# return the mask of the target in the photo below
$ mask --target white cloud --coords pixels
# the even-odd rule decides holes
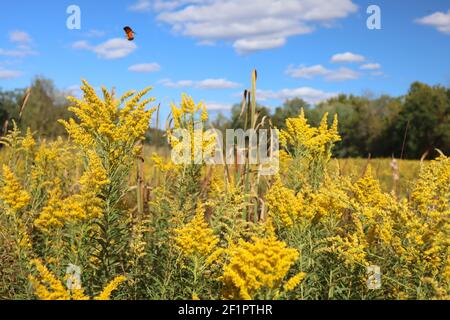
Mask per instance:
[[[359,73],[350,69],[346,68],[340,68],[336,70],[331,70],[326,68],[322,65],[314,65],[309,67],[305,66],[301,66],[297,68],[292,67],[292,66],[287,69],[286,73],[294,78],[300,78],[311,79],[317,76],[324,76],[325,80],[332,81],[341,81],[358,79],[360,75]]]
[[[105,34],[106,36],[106,32],[101,30],[92,29],[88,31],[84,34],[86,37],[93,38],[99,38],[104,36]]]
[[[107,41],[95,47],[94,52],[100,57],[106,59],[114,59],[121,58],[125,57],[133,52],[137,47],[134,43],[124,39],[120,38],[115,38]]]
[[[0,69],[0,80],[8,80],[17,78],[22,76],[22,72],[11,70],[4,69]]]
[[[209,1],[201,0],[153,0],[155,1],[147,0],[137,0],[134,4],[128,7],[129,11],[143,12],[147,12],[151,10],[159,11],[164,10],[172,10],[177,8],[183,5],[190,4],[201,4]]]
[[[335,21],[346,17],[357,10],[357,6],[350,0],[285,0],[281,1],[265,0],[254,0],[250,1],[234,0],[183,0],[165,1],[157,0],[153,2],[140,0],[132,8],[137,11],[145,11],[153,9],[158,12],[157,19],[169,25],[175,33],[194,38],[201,43],[208,42],[223,41],[231,43],[237,52],[244,53],[274,48],[283,46],[289,37],[312,32],[320,25],[330,25]]]
[[[420,18],[421,19],[416,19],[416,22],[420,24],[425,25],[431,26],[435,28],[439,31],[446,34],[450,34],[450,9],[446,12],[448,13],[440,12],[436,12],[430,15]]]
[[[5,56],[12,57],[21,58],[32,55],[36,55],[38,53],[37,52],[27,47],[18,47],[20,48],[9,50],[7,50],[0,48],[0,56]]]
[[[245,39],[241,39],[234,42],[233,46],[238,53],[243,54],[262,50],[271,49],[284,46],[286,42],[286,39],[282,37],[276,38],[270,39],[271,38],[263,39],[265,38]]]
[[[352,53],[350,52],[347,52],[343,53],[339,53],[332,56],[331,61],[331,62],[336,63],[348,63],[359,62],[363,62],[365,61],[365,57],[361,55]]]
[[[309,87],[302,87],[298,88],[294,88],[290,89],[288,88],[277,91],[267,90],[258,90],[257,95],[258,99],[262,101],[267,100],[273,99],[278,100],[283,100],[297,98],[301,98],[307,102],[314,104],[328,99],[332,97],[337,96],[337,93],[327,92]]]
[[[370,75],[375,76],[382,76],[385,74],[381,71],[375,71],[370,73],[372,74]]]
[[[169,79],[163,79],[158,82],[167,87],[174,88],[192,87],[200,89],[230,89],[237,88],[241,86],[239,83],[234,82],[221,78],[219,79],[206,79],[199,81],[187,80],[173,81]]]
[[[192,86],[194,82],[190,80],[185,80],[175,81],[175,82],[169,79],[162,79],[157,82],[159,83],[166,87],[173,88],[177,88],[190,87]]]
[[[138,0],[135,4],[131,5],[128,9],[131,11],[143,12],[150,11],[152,7],[151,2],[152,1],[146,0]]]
[[[83,49],[90,50],[94,48],[88,43],[88,42],[84,40],[79,40],[81,41],[77,41],[72,44],[72,48],[77,49]]]
[[[238,83],[226,80],[227,79],[220,79],[207,79],[200,81],[199,81],[194,85],[197,87],[203,89],[231,89],[240,87],[241,85]]]
[[[368,64],[364,64],[360,66],[360,69],[365,70],[374,70],[381,69],[381,65],[378,63],[366,63]]]
[[[17,31],[11,31],[9,34],[9,38],[11,42],[22,44],[28,44],[32,42],[32,40],[29,34],[23,31],[15,30]]]
[[[9,40],[17,46],[13,49],[6,49],[0,48],[0,56],[4,56],[20,58],[24,58],[24,57],[37,54],[38,53],[31,48],[32,39],[29,34],[23,31],[16,30],[9,33]]]
[[[228,111],[232,109],[232,104],[227,104],[215,102],[205,102],[205,106],[206,105],[208,111]]]
[[[90,45],[86,40],[78,41],[72,44],[72,48],[77,49],[81,49],[91,51],[97,54],[98,57],[104,59],[116,59],[125,57],[132,53],[137,47],[134,43],[122,38],[114,38],[106,41],[98,45],[94,46]]]
[[[208,40],[205,40],[197,42],[197,45],[202,46],[214,46],[217,44],[213,41]]]
[[[330,71],[321,65],[315,65],[308,67],[301,65],[300,67],[296,68],[295,68],[291,66],[287,69],[286,73],[292,77],[297,78],[303,78],[310,79],[316,76],[323,76],[325,75]]]
[[[144,63],[142,64],[136,64],[129,67],[128,70],[132,72],[145,73],[157,72],[158,71],[161,69],[160,65],[156,63]]]
[[[334,70],[329,72],[325,77],[326,80],[333,81],[337,81],[354,80],[359,78],[360,74],[357,72],[353,70],[346,68],[339,68],[338,70]]]

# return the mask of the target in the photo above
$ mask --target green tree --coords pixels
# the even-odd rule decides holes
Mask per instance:
[[[398,156],[403,153],[403,156],[407,158],[419,158],[424,154],[428,152],[430,157],[436,147],[447,154],[450,152],[450,99],[449,90],[441,86],[431,86],[418,82],[414,82],[411,86],[408,93],[405,98],[404,105],[392,127],[394,147],[395,154]]]
[[[68,105],[66,98],[67,93],[57,90],[52,81],[44,78],[39,77],[34,79],[30,87],[31,91],[29,99],[27,103],[19,126],[23,129],[30,127],[32,131],[35,131],[48,138],[55,138],[58,136],[63,136],[66,134],[64,128],[58,123],[58,119],[67,119],[71,116],[67,109]]]
[[[332,116],[328,118],[333,118],[335,114],[338,114],[339,124],[339,131],[342,137],[342,141],[336,144],[335,155],[342,157],[365,157],[370,151],[368,147],[369,131],[369,125],[366,121],[371,118],[368,116],[369,104],[369,100],[364,97],[360,97],[352,95],[346,95],[342,94],[335,98],[332,98],[318,105],[306,114],[311,123],[317,127],[324,113],[328,112]]]
[[[56,89],[52,81],[41,77],[36,77],[33,81],[30,87],[30,95],[23,111],[22,117],[20,117],[20,112],[26,89],[20,89],[5,91],[0,90],[0,126],[3,126],[6,120],[9,120],[9,128],[11,128],[13,119],[17,123],[18,127],[24,131],[29,127],[34,132],[38,132],[42,136],[52,139],[57,137],[66,135],[64,128],[56,121],[59,119],[67,119],[71,115],[67,109],[68,105],[66,98],[68,93]]]

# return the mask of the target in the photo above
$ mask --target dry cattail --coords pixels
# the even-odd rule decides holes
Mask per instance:
[[[393,182],[391,194],[395,195],[397,194],[398,182],[400,178],[399,173],[399,168],[397,160],[393,157],[390,163],[390,166],[392,170],[392,178]]]
[[[29,97],[31,93],[31,88],[27,88],[24,95],[19,111],[19,119],[21,119],[24,110],[28,101]]]

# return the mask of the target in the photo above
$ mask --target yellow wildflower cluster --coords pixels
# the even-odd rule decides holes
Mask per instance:
[[[450,213],[450,207],[449,203],[450,195],[450,158],[443,155],[441,155],[438,159],[434,160],[423,170],[417,183],[416,184],[411,196],[413,203],[421,213],[432,217],[437,216],[448,216]]]
[[[39,260],[37,258],[31,262],[35,267],[37,272],[37,276],[29,275],[29,279],[33,286],[35,295],[41,300],[90,300],[91,298],[84,294],[84,289],[80,287],[71,289],[66,288],[60,280]],[[111,295],[118,287],[122,283],[127,279],[123,276],[117,276],[104,288],[100,294],[94,297],[95,300],[110,300]]]
[[[197,159],[204,159],[210,156],[212,156],[216,145],[216,134],[213,132],[204,128],[205,124],[208,119],[208,115],[206,107],[203,102],[196,104],[190,96],[183,94],[180,109],[172,103],[171,105],[173,121],[173,130],[169,130],[167,133],[170,144],[178,154],[192,161],[197,161]],[[178,132],[174,135],[174,130],[183,130]],[[183,136],[178,136],[180,132]]]
[[[95,297],[95,300],[110,300],[111,294],[118,288],[120,284],[121,284],[128,279],[124,276],[117,276],[107,285],[99,295]]]
[[[36,259],[32,261],[36,268],[38,273],[38,276],[29,275],[29,279],[33,286],[35,291],[35,295],[42,300],[70,300],[71,296],[70,292],[65,288],[61,281],[56,278],[41,261]]]
[[[323,185],[315,192],[311,192],[309,189],[302,192],[303,196],[305,199],[305,206],[307,212],[310,212],[309,217],[313,217],[316,219],[323,217],[334,217],[338,218],[343,216],[350,208],[350,202],[348,194],[346,192],[346,187],[348,187],[349,183],[343,176],[339,181],[334,181],[329,177],[325,177]]]
[[[2,185],[0,189],[0,200],[10,208],[15,211],[20,210],[24,208],[28,205],[30,201],[30,197],[29,192],[25,191],[8,166],[3,165],[3,179]]]
[[[76,167],[79,161],[74,156],[72,147],[60,138],[59,138],[54,141],[50,142],[43,141],[37,146],[34,154],[33,165],[31,172],[31,180],[32,188],[45,190],[47,188],[53,188],[55,180],[59,179],[61,180],[67,176],[67,169],[69,166]]]
[[[343,193],[340,197],[343,201],[339,216],[324,216],[321,222],[325,225],[337,220],[339,224],[333,230],[335,235],[319,240],[319,248],[314,251],[318,254],[333,253],[348,267],[363,267],[375,262],[384,270],[386,279],[383,286],[390,297],[403,298],[417,294],[413,286],[405,286],[400,283],[413,283],[417,281],[429,284],[436,297],[444,297],[445,285],[449,281],[448,240],[448,222],[449,204],[440,200],[449,198],[448,188],[450,184],[448,158],[443,156],[425,166],[419,179],[416,183],[410,201],[406,199],[399,201],[391,194],[382,191],[379,183],[373,176],[371,166],[367,166],[365,174],[353,184],[340,185]],[[321,247],[324,242],[327,247]]]
[[[287,227],[293,226],[293,221],[297,220],[301,216],[303,207],[302,204],[302,200],[299,196],[295,195],[294,191],[290,189],[285,187],[279,178],[272,186],[266,195],[266,199],[268,207],[270,214],[277,218]]]
[[[204,106],[203,104],[201,116],[201,121],[203,122],[207,122],[209,116],[208,115],[207,109],[205,104]]]
[[[79,145],[87,148],[93,146],[97,138],[106,139],[108,143],[115,143],[125,145],[133,144],[138,140],[142,139],[148,128],[151,116],[155,109],[146,110],[146,105],[155,99],[150,98],[140,102],[143,96],[153,88],[149,87],[136,94],[131,91],[122,96],[120,100],[115,99],[105,88],[102,88],[104,100],[100,99],[93,88],[84,80],[81,88],[84,94],[82,101],[73,97],[69,97],[75,106],[68,108],[79,118],[79,124],[72,119],[68,121],[61,121],[74,141]],[[120,106],[125,103],[123,108]]]
[[[96,194],[99,193],[102,187],[110,183],[105,169],[99,156],[95,152],[91,151],[88,154],[88,166],[82,177],[81,177],[79,182],[81,186],[83,193],[92,193]]]
[[[449,240],[450,188],[450,158],[442,155],[433,161],[416,162],[407,182],[402,161],[394,173],[387,169],[380,177],[380,160],[335,160],[333,168],[329,161],[333,144],[339,140],[337,118],[330,127],[326,114],[317,128],[308,124],[303,110],[298,117],[287,120],[286,129],[281,131],[280,172],[276,177],[258,175],[254,165],[216,166],[184,166],[154,154],[148,162],[138,163],[138,179],[132,174],[134,158],[141,145],[152,111],[144,107],[154,99],[141,100],[149,89],[136,94],[130,91],[118,99],[104,89],[101,99],[85,81],[82,100],[72,99],[75,117],[64,124],[72,139],[47,141],[28,130],[23,134],[16,127],[2,138],[0,185],[0,298],[20,298],[28,294],[31,284],[36,298],[70,300],[110,299],[113,292],[126,283],[127,289],[114,296],[126,299],[379,299],[448,299],[450,276]],[[191,97],[183,94],[180,106],[172,105],[173,127],[166,132],[172,147],[187,150],[191,159],[211,153],[215,143],[215,135],[202,127],[209,121],[205,104],[196,104]],[[368,269],[381,271],[381,289],[372,290]],[[75,261],[83,271],[83,287],[79,276],[62,270]],[[403,186],[401,191],[390,193],[391,181]],[[175,129],[184,129],[188,137],[179,137]]]
[[[80,222],[96,218],[102,215],[102,208],[101,210],[102,201],[97,197],[90,194],[79,194],[70,196],[64,199],[61,193],[60,187],[58,186],[49,192],[49,199],[47,203],[43,208],[38,217],[35,219],[34,224],[37,228],[43,232],[49,233],[55,228],[60,228],[67,224]]]
[[[76,212],[75,210],[67,211],[70,206],[73,210],[74,204],[67,201],[63,201],[60,188],[58,184],[54,189],[49,192],[49,197],[48,202],[34,222],[35,226],[42,231],[49,232],[51,228],[62,227],[69,216],[72,218],[80,215],[80,211],[82,216],[83,212],[80,207]]]
[[[181,228],[175,229],[175,242],[178,248],[182,251],[185,256],[195,256],[206,257],[213,251],[218,242],[218,238],[214,234],[213,230],[210,228],[205,220],[203,206],[199,203],[194,217],[191,221]]]
[[[254,237],[252,242],[247,242],[241,239],[237,245],[232,245],[228,251],[230,262],[224,266],[222,280],[226,288],[225,297],[237,299],[252,299],[256,298],[258,293],[262,294],[262,298],[269,298],[265,294],[278,289],[292,266],[299,256],[298,250],[287,247],[286,243],[278,240],[272,231],[268,236],[263,238]],[[303,275],[298,275],[286,283],[286,289],[291,290],[302,281]]]
[[[284,150],[279,150],[278,157],[279,155],[279,173],[280,175],[284,175],[288,172],[289,168],[291,165],[293,160],[289,153]]]
[[[285,283],[283,287],[286,293],[293,290],[303,281],[306,276],[306,273],[302,272],[300,272],[291,278]]]
[[[169,159],[165,159],[157,154],[153,154],[151,158],[151,159],[155,166],[156,167],[160,170],[165,173],[172,173],[176,172],[179,168],[179,166],[175,164]]]
[[[338,133],[338,123],[337,116],[335,116],[332,126],[328,127],[327,122],[328,116],[327,112],[324,116],[318,128],[312,127],[309,125],[305,116],[303,108],[298,118],[290,118],[286,120],[286,130],[281,130],[280,135],[280,145],[286,148],[290,146],[298,150],[305,148],[316,156],[325,155],[327,157],[331,156],[330,147],[333,143],[341,140],[341,139]]]
[[[317,220],[324,216],[330,216],[341,217],[344,212],[349,209],[350,203],[349,197],[345,191],[344,187],[345,183],[336,183],[326,176],[323,186],[314,192],[308,186],[304,186],[301,191],[296,194],[295,191],[283,185],[278,177],[265,196],[269,212],[273,217],[282,222],[283,226],[290,227],[297,222],[314,219]]]
[[[80,179],[81,190],[79,194],[72,195],[64,199],[61,190],[60,183],[56,183],[54,189],[49,192],[49,197],[48,202],[34,222],[35,226],[44,232],[48,232],[53,228],[61,228],[67,223],[74,223],[88,220],[100,217],[102,214],[103,201],[98,196],[103,186],[109,183],[106,172],[102,165],[100,158],[93,152],[88,152],[88,167]]]
[[[326,169],[332,154],[332,149],[336,141],[342,140],[338,133],[338,124],[337,115],[335,115],[332,125],[328,127],[328,115],[326,112],[318,127],[312,127],[308,122],[302,109],[300,115],[295,118],[288,118],[286,121],[286,129],[280,131],[280,144],[286,153],[281,155],[281,172],[287,179],[287,185],[298,191],[305,187],[310,187],[316,191],[321,185],[326,174]]]
[[[371,207],[386,207],[388,204],[389,196],[383,193],[382,193],[380,185],[378,181],[373,178],[372,167],[369,163],[366,169],[363,177],[356,182],[351,189],[353,196],[354,200],[360,203],[361,205]]]
[[[33,135],[30,128],[27,128],[26,134],[24,138],[21,142],[22,146],[23,149],[28,152],[32,152],[32,151],[36,144],[36,142],[33,137]]]
[[[336,254],[343,259],[344,263],[348,266],[360,265],[361,266],[367,266],[368,264],[366,257],[366,251],[367,247],[365,243],[364,238],[360,237],[356,234],[349,234],[346,236],[337,236],[326,238],[321,242],[328,242],[329,246],[322,248],[317,249],[316,252],[317,253],[327,252]]]
[[[171,105],[172,115],[174,123],[174,128],[178,129],[182,127],[182,123],[185,119],[187,114],[195,115],[195,113],[201,111],[200,118],[202,122],[206,122],[208,118],[207,110],[203,102],[196,104],[191,97],[185,94],[182,94],[182,98],[181,103],[179,109],[173,102]]]

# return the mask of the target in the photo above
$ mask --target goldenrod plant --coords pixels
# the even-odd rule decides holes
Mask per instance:
[[[203,103],[196,103],[187,95],[181,96],[181,103],[172,105],[165,133],[174,152],[186,157],[187,162],[180,162],[143,141],[155,108],[149,107],[155,99],[145,97],[151,88],[138,92],[131,91],[118,98],[103,87],[101,96],[84,80],[81,99],[71,98],[73,118],[62,122],[70,137],[47,140],[31,130],[20,131],[16,125],[1,139],[0,168],[0,299],[88,300],[93,299],[284,299],[293,300],[316,299],[449,299],[450,268],[449,247],[450,179],[450,158],[443,154],[431,161],[414,162],[398,160],[394,170],[390,165],[393,159],[333,159],[333,146],[340,140],[338,116],[330,120],[326,113],[318,127],[309,124],[303,112],[286,120],[286,126],[280,130],[280,171],[272,176],[260,177],[251,163],[209,165],[202,156],[213,153],[216,137],[208,128],[208,111]],[[256,109],[256,71],[252,75],[252,89],[245,94],[242,115],[248,128],[257,129],[260,121]],[[144,188],[136,182],[136,171],[145,182]],[[371,278],[369,270],[379,270],[379,277]],[[186,135],[178,135],[176,129],[185,129]],[[198,146],[194,143],[200,135],[202,143]]]

